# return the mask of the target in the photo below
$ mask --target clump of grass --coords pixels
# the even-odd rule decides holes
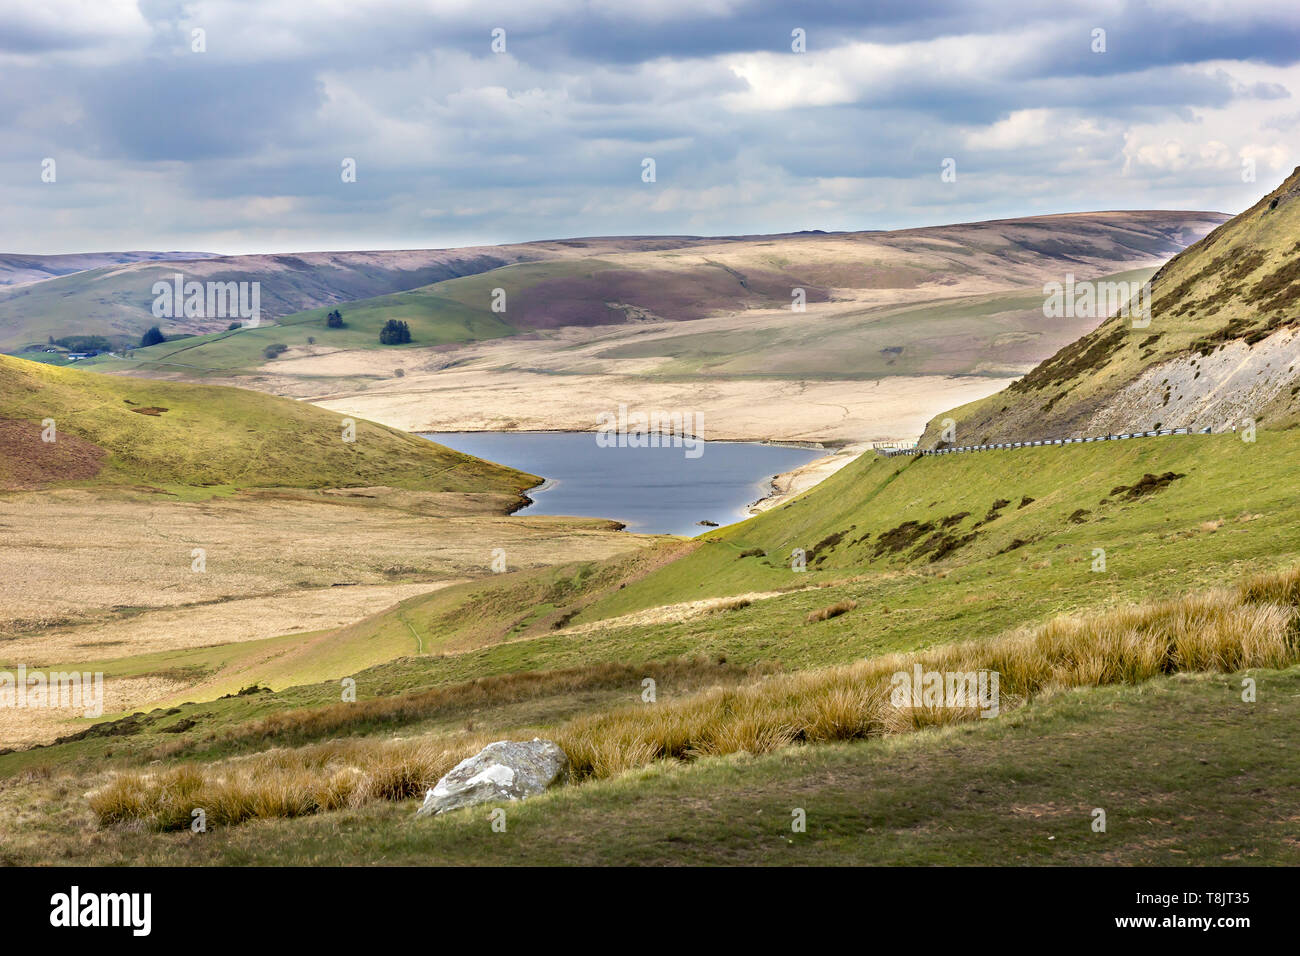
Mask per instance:
[[[464,709],[509,704],[561,694],[573,694],[624,686],[638,686],[643,677],[652,677],[661,685],[707,686],[720,681],[734,682],[756,674],[747,668],[698,656],[684,656],[666,661],[635,664],[605,662],[571,668],[494,675],[414,693],[277,712],[222,733],[222,743],[319,740],[329,735],[362,733],[384,727],[396,727],[439,716],[446,716]],[[746,599],[727,602],[737,608],[749,604]]]
[[[486,735],[465,735],[453,738],[385,741],[362,740],[336,741],[293,749],[276,749],[211,765],[185,764],[165,770],[123,773],[88,798],[101,824],[138,821],[157,831],[189,828],[194,810],[201,809],[209,825],[233,825],[255,818],[288,818],[359,806],[379,800],[402,800],[418,795],[461,760],[477,752],[493,739]]]
[[[1001,637],[870,659],[849,665],[764,677],[736,687],[711,689],[671,701],[621,707],[572,720],[547,734],[567,752],[576,778],[604,778],[663,759],[685,760],[742,752],[762,754],[794,744],[863,739],[979,718],[979,708],[896,706],[891,693],[894,675],[915,669],[967,676],[985,670],[999,674],[999,710],[1010,709],[1036,696],[1078,687],[1137,682],[1176,672],[1231,672],[1249,668],[1283,668],[1300,660],[1300,568],[1246,579],[1239,586],[1087,614],[1063,615]],[[431,739],[333,741],[295,749],[281,748],[207,765],[188,764],[163,771],[123,773],[89,798],[101,824],[137,821],[160,830],[188,827],[193,809],[204,808],[209,822],[231,824],[254,817],[295,816],[415,796],[458,762],[490,741],[486,735],[465,735]]]
[[[1239,584],[1236,591],[1238,599],[1244,603],[1257,604],[1273,604],[1285,606],[1300,607],[1300,565],[1280,572],[1259,574],[1246,579]]]
[[[850,599],[810,612],[804,621],[809,624],[825,621],[844,614],[854,609],[858,606],[856,601]]]
[[[709,609],[711,613],[721,613],[739,610],[751,606],[752,600],[748,598],[733,598],[714,605]]]

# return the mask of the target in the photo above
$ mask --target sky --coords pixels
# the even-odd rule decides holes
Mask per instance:
[[[249,0],[0,0],[0,252],[38,254],[145,249],[228,253],[444,247],[597,235],[718,235],[897,228],[1099,209],[1243,210],[1300,164],[1300,6],[1298,2],[930,0],[787,3],[758,0]]]

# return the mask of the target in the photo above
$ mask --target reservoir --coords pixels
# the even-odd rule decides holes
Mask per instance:
[[[424,434],[427,438],[458,451],[515,468],[545,478],[547,483],[526,493],[535,503],[518,511],[517,515],[566,515],[610,518],[626,524],[629,531],[693,536],[708,529],[698,523],[707,520],[723,526],[748,517],[747,506],[768,493],[772,477],[829,454],[827,450],[742,442],[703,442],[693,458],[681,447],[600,447],[595,432],[458,432]]]

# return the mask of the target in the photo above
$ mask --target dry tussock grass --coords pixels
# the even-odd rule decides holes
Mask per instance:
[[[622,687],[637,687],[646,676],[663,685],[698,686],[722,681],[735,682],[756,673],[746,668],[702,657],[684,657],[662,662],[638,664],[602,663],[573,668],[494,675],[411,694],[278,712],[221,734],[221,739],[227,743],[298,738],[317,738],[384,725],[404,725],[469,707],[480,708],[514,703],[558,695]]]
[[[838,667],[777,676],[736,689],[709,692],[652,709],[633,707],[577,719],[562,728],[557,738],[579,775],[602,777],[640,765],[646,760],[737,752],[764,753],[796,741],[813,743],[860,738],[977,718],[978,708],[896,708],[890,701],[890,678],[919,664],[925,671],[965,673],[996,670],[1000,677],[1001,708],[1012,707],[1036,695],[1075,687],[1140,682],[1163,674],[1191,671],[1231,672],[1245,668],[1288,666],[1298,658],[1295,603],[1300,599],[1300,570],[1251,579],[1235,591],[1216,591],[1085,615],[1062,616],[991,641],[970,642],[914,653],[892,655]]]
[[[721,602],[709,608],[709,613],[722,613],[744,609],[752,605],[752,600],[746,597],[742,597]]]
[[[207,824],[232,825],[253,818],[294,817],[358,806],[378,800],[400,800],[416,796],[465,757],[474,754],[493,739],[487,735],[466,735],[446,738],[383,741],[363,740],[334,741],[296,749],[276,749],[205,766],[189,763],[165,770],[122,773],[90,797],[91,806],[101,824],[135,821],[160,830],[189,828],[195,808],[204,810]]]
[[[711,689],[676,701],[628,706],[572,720],[551,735],[568,754],[577,778],[604,778],[662,759],[690,759],[741,752],[763,754],[792,744],[854,740],[978,718],[977,708],[897,708],[890,700],[890,677],[919,663],[925,671],[958,672],[996,671],[1000,676],[1001,708],[1009,708],[1033,697],[1075,687],[1138,682],[1169,673],[1287,667],[1300,659],[1297,606],[1300,602],[1299,568],[1246,580],[1240,586],[1085,615],[1068,615],[988,641],[964,643],[872,659],[844,666],[765,677],[738,687]],[[188,826],[191,808],[204,807],[210,822],[231,823],[257,816],[293,816],[418,794],[458,761],[490,742],[487,735],[379,742],[363,739],[270,751],[206,766],[188,765],[161,772],[122,775],[90,798],[101,823],[135,820],[161,829]]]
[[[806,618],[806,623],[818,623],[839,616],[858,607],[856,600],[848,599],[809,613]]]

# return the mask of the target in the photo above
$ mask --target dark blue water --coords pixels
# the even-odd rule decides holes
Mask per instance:
[[[771,477],[823,456],[827,451],[739,442],[705,442],[698,458],[688,458],[684,448],[631,448],[599,447],[594,433],[487,432],[430,433],[424,436],[450,448],[547,478],[547,485],[526,492],[535,503],[515,514],[604,517],[620,521],[636,532],[696,535],[708,529],[697,524],[704,519],[723,525],[747,518],[746,507],[767,493]]]

